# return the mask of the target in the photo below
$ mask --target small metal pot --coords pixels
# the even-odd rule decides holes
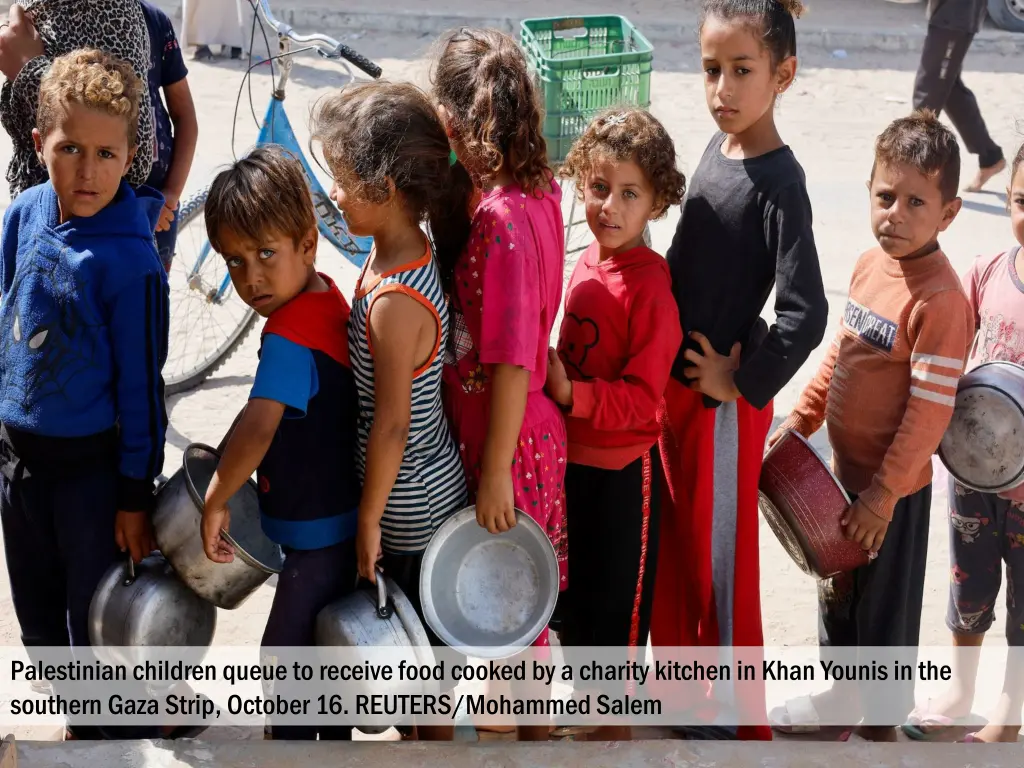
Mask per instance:
[[[255,484],[250,479],[230,500],[230,533],[222,531],[222,536],[234,547],[235,557],[231,564],[216,563],[208,559],[203,548],[201,533],[201,522],[206,490],[213,476],[220,458],[218,451],[201,444],[191,444],[185,449],[182,468],[158,491],[153,526],[158,547],[184,582],[197,594],[217,607],[230,610],[238,607],[273,575],[280,572],[283,566],[283,554],[280,548],[263,533],[260,521],[258,494]]]
[[[953,416],[940,444],[938,455],[950,474],[962,485],[980,492],[1001,493],[1014,489],[1024,483],[1024,367],[1007,361],[997,361],[980,365],[959,379]]]
[[[435,658],[428,636],[411,603],[398,586],[378,570],[375,590],[361,588],[324,608],[317,616],[315,638],[322,660],[331,664],[331,648],[346,648],[345,661],[352,663],[365,661],[376,664],[382,662],[378,654],[372,658],[351,649],[394,648],[396,653],[388,658],[393,668],[403,659],[410,665],[434,667]],[[438,681],[404,681],[396,679],[373,681],[348,681],[345,688],[359,694],[413,694],[439,694]],[[359,730],[368,734],[383,733],[388,727],[360,725]]]
[[[89,622],[90,639],[98,657],[112,664],[130,665],[141,661],[139,657],[129,658],[118,649],[134,649],[150,646],[187,646],[205,651],[211,644],[216,626],[216,608],[191,591],[178,577],[165,559],[158,554],[152,554],[135,567],[130,558],[111,567],[100,582],[90,603]]]

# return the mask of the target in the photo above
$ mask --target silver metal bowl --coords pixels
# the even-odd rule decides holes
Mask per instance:
[[[420,595],[425,622],[446,644],[469,656],[486,659],[508,658],[528,648],[548,625],[558,596],[559,576],[556,553],[544,530],[529,515],[517,510],[517,525],[508,532],[493,535],[477,524],[475,507],[470,506],[454,514],[438,528],[424,552],[420,577]]]

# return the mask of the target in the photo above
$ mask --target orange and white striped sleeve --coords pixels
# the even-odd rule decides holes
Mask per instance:
[[[908,330],[912,346],[911,359],[910,397],[899,428],[870,486],[858,497],[866,506],[883,519],[891,520],[895,503],[915,490],[914,486],[939,444],[952,416],[959,377],[963,372],[968,350],[974,335],[973,313],[965,295],[959,289],[942,291],[919,303],[910,313]]]

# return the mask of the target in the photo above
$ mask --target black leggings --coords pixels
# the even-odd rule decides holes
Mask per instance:
[[[263,648],[308,646],[311,654],[315,653],[315,625],[317,616],[324,607],[355,590],[357,572],[354,541],[347,541],[333,546],[312,550],[287,550],[283,570],[278,576],[276,591],[261,644]],[[274,740],[316,740],[318,735],[321,740],[351,740],[351,726],[280,725],[270,727]]]
[[[634,646],[638,648],[637,660],[642,661],[648,639],[658,553],[660,466],[659,454],[656,447],[619,471],[572,464],[568,465],[565,479],[569,549],[569,590],[564,594],[562,646]]]

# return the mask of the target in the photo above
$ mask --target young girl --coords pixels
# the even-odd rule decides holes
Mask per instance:
[[[571,646],[610,646],[646,649],[657,561],[660,467],[656,445],[659,434],[657,415],[682,338],[668,267],[662,257],[643,244],[645,226],[682,200],[686,180],[677,169],[673,142],[661,124],[646,111],[632,110],[607,113],[594,121],[571,149],[561,175],[575,180],[595,240],[580,258],[568,286],[557,354],[551,351],[546,390],[567,411],[568,459],[566,482],[568,532],[573,545],[569,559],[570,581],[578,586],[569,599],[560,638],[568,654]],[[590,737],[596,740],[630,740],[630,727],[601,727]]]
[[[473,216],[469,242],[456,262],[442,262],[442,274],[451,293],[452,331],[444,373],[446,408],[464,464],[471,499],[476,505],[478,523],[494,534],[515,526],[515,509],[523,511],[543,526],[558,549],[564,584],[565,551],[563,531],[566,440],[564,420],[558,406],[543,392],[548,362],[548,343],[561,298],[564,257],[564,236],[559,189],[548,166],[537,95],[523,55],[513,40],[499,32],[464,29],[443,40],[434,76],[435,94],[455,152],[483,194]],[[519,730],[522,738],[547,739],[546,726]],[[546,629],[536,644],[548,645]]]
[[[358,518],[357,557],[359,574],[374,583],[378,558],[385,574],[396,582],[422,617],[418,582],[423,552],[435,530],[449,515],[466,505],[466,488],[460,459],[440,402],[443,355],[448,329],[448,313],[438,265],[419,223],[428,221],[439,259],[451,264],[464,247],[469,233],[469,199],[474,188],[464,168],[450,162],[449,139],[430,99],[413,85],[378,82],[348,88],[326,99],[316,116],[313,135],[323,143],[325,157],[335,178],[333,196],[354,235],[373,237],[375,244],[356,286],[349,326],[349,349],[359,397],[359,418],[357,463],[363,486]],[[452,738],[453,727],[420,728],[423,738]],[[444,645],[431,634],[432,645]]]
[[[1002,563],[1006,562],[1006,640],[1011,649],[1024,647],[1024,557],[1024,487],[999,495],[972,491],[949,478],[951,579],[947,622],[958,650],[951,691],[928,705],[925,711],[915,712],[903,730],[911,739],[931,740],[953,725],[953,719],[969,716],[974,697],[981,645],[994,619],[995,603],[1000,590]],[[964,289],[972,305],[978,330],[967,365],[967,371],[987,362],[1002,360],[1024,365],[1024,171],[1024,145],[1013,160],[1008,200],[1013,234],[1018,245],[994,257],[979,257],[964,278]],[[978,742],[1017,742],[1024,699],[1024,670],[1013,663],[1013,649],[1005,671],[1002,695],[989,725],[964,740]]]
[[[772,419],[772,400],[822,339],[828,313],[811,226],[811,210],[802,169],[773,122],[776,99],[792,84],[797,68],[794,17],[803,9],[799,0],[704,0],[700,24],[700,42],[708,107],[720,130],[710,142],[692,179],[676,234],[667,255],[685,337],[683,349],[675,361],[662,415],[661,456],[667,482],[661,525],[660,554],[651,630],[655,646],[762,646],[758,548],[758,484],[765,441]],[[764,701],[748,695],[737,701],[728,683],[716,685],[712,697],[726,712],[737,711],[744,722],[765,722]],[[769,329],[759,316],[774,285],[776,323]],[[768,727],[740,727],[739,737],[771,739]]]

